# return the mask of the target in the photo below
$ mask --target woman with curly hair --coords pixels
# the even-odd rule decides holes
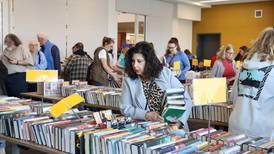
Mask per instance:
[[[122,102],[120,107],[123,114],[131,117],[134,119],[138,119],[152,121],[163,121],[163,119],[160,115],[161,112],[165,103],[162,101],[165,96],[164,91],[168,89],[175,88],[183,88],[183,86],[178,79],[174,77],[172,73],[168,68],[164,68],[161,64],[160,60],[156,57],[155,51],[152,44],[147,42],[138,42],[135,47],[129,49],[126,55],[126,59],[125,60],[126,64],[125,71],[128,76],[125,79],[123,83]],[[186,125],[186,122],[190,111],[185,114],[180,118],[180,122],[177,123]],[[187,92],[185,92],[185,102],[191,105],[191,100]]]

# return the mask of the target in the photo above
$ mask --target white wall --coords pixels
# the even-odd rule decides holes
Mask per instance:
[[[14,0],[14,11],[12,15],[12,27],[11,31],[15,33],[22,39],[23,43],[26,48],[30,40],[35,39],[38,32],[44,32],[48,34],[50,40],[57,44],[61,52],[61,57],[64,57],[65,53],[65,26],[66,20],[65,22],[66,17],[65,12],[65,0],[53,0],[49,3],[48,1],[42,0]]]
[[[9,13],[10,9],[9,8],[9,1],[7,0],[0,0],[1,5],[1,9],[4,11],[0,13],[1,15],[0,20],[1,20],[0,24],[1,22],[0,36],[1,34],[0,39],[0,54],[3,51],[4,47],[4,39],[5,35],[9,33],[9,29],[11,26],[10,27],[10,22],[9,17],[10,19]]]
[[[108,0],[69,0],[68,9],[68,44],[69,56],[71,53],[71,48],[75,43],[80,41],[81,43],[82,41],[85,46],[85,50],[92,56],[94,51],[97,47],[101,45],[103,37],[108,35]]]
[[[107,32],[108,30],[107,34],[109,35],[106,35],[115,39],[115,43],[113,49],[114,57],[117,57],[117,43],[118,27],[118,12],[116,10],[116,4],[115,0],[108,0],[108,27]]]
[[[179,39],[181,47],[182,50],[189,49],[191,52],[192,46],[192,26],[193,22],[191,21],[200,21],[201,19],[201,8],[197,6],[187,4],[183,4],[181,3],[177,5],[177,10],[175,10],[175,14],[177,18],[176,17],[173,21],[173,35]]]
[[[116,10],[121,12],[134,13],[138,14],[147,15],[149,14],[149,10],[150,4],[149,6],[150,1],[156,1],[154,0],[116,0]]]
[[[173,26],[172,21],[174,17],[174,11],[175,7],[174,4],[164,2],[155,0],[137,0],[139,1],[133,0],[117,0],[116,7],[118,11],[125,12],[134,13],[139,14],[146,15],[146,41],[153,42],[155,48],[158,56],[162,55],[166,48],[167,43],[169,39],[172,35],[172,30]]]
[[[201,21],[201,8],[197,6],[186,4],[178,4],[177,7],[177,16],[178,18],[188,20]]]
[[[192,30],[192,21],[181,20],[177,18],[177,6],[174,4],[156,0],[68,0],[68,7],[66,7],[66,0],[14,0],[14,11],[11,17],[11,24],[12,31],[18,34],[26,45],[30,39],[36,39],[36,34],[41,31],[46,32],[51,40],[58,45],[61,50],[61,55],[63,59],[66,55],[66,49],[68,55],[70,54],[72,45],[78,41],[82,41],[85,45],[85,49],[92,55],[95,48],[101,45],[102,36],[109,36],[117,39],[117,16],[118,12],[125,12],[146,15],[146,40],[154,43],[155,48],[158,55],[161,56],[166,48],[167,42],[173,35],[179,38],[182,48],[191,48]],[[5,0],[9,2],[13,0]],[[66,23],[68,27],[66,28]]]
[[[125,23],[130,22],[134,22],[135,20],[135,15],[134,14],[124,13],[117,13],[119,14],[118,17],[118,22],[120,23],[122,23],[127,22]]]
[[[71,49],[74,44],[80,41],[84,43],[86,51],[92,56],[95,49],[101,45],[102,39],[105,36],[115,37],[114,33],[118,33],[115,27],[116,20],[112,17],[117,17],[113,12],[109,15],[109,0],[68,0],[68,4],[66,8],[66,0],[46,0],[14,0],[14,11],[12,17],[13,26],[12,32],[15,32],[23,41],[23,42],[27,48],[28,41],[32,39],[36,39],[36,34],[41,31],[47,33],[50,40],[56,44],[61,49],[61,58],[63,59],[71,54]],[[115,4],[111,10],[115,11]],[[110,24],[113,28],[110,28]]]
[[[178,19],[175,18],[173,21],[173,36],[178,38],[179,42],[180,42],[181,50],[189,49],[191,52],[192,46],[192,21],[188,20]]]
[[[117,0],[117,10],[122,12],[126,12],[146,15],[147,19],[146,28],[146,41],[153,42],[158,56],[163,55],[167,45],[168,40],[172,37],[177,37],[179,40],[182,49],[192,49],[192,20],[198,20],[200,16],[200,10],[197,6],[182,5],[177,7],[177,4],[167,3],[162,1],[152,0]],[[177,18],[182,16],[183,14],[185,19],[191,19],[189,20],[185,20]],[[192,12],[185,12],[184,8],[185,8]],[[190,9],[193,8],[193,10]]]

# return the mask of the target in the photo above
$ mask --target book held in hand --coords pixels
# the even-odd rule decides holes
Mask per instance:
[[[164,117],[164,122],[168,122],[173,123],[177,122],[180,117],[182,117],[185,111],[185,107],[181,106],[168,106],[167,108],[163,110],[162,115],[163,119]]]

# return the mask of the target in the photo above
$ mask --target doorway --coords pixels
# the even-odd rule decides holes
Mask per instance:
[[[197,58],[201,60],[204,59],[211,59],[211,57],[215,55],[217,51],[220,47],[221,35],[220,33],[212,33],[208,34],[197,34]]]
[[[118,15],[118,27],[117,48],[118,54],[121,52],[122,48],[127,47],[131,47],[135,45],[137,43],[145,40],[145,28],[146,18],[144,15],[140,15],[122,12],[121,11]]]

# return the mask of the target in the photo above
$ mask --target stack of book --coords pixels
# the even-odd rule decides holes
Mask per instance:
[[[202,106],[194,106],[192,107],[192,111],[190,115],[190,118],[194,119],[209,120],[209,114],[211,111],[211,119],[212,121],[216,121],[221,122],[228,123],[229,119],[231,113],[233,108],[232,109],[232,104],[218,104],[209,106],[208,105]]]

